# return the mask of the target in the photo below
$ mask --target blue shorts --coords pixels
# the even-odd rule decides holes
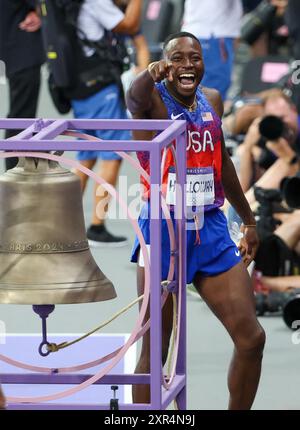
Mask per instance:
[[[76,100],[72,100],[72,106],[75,118],[80,119],[128,119],[125,107],[120,98],[120,90],[116,84],[113,84],[106,87],[95,94],[85,99]],[[81,131],[104,140],[128,140],[132,137],[128,130],[83,130]],[[122,158],[114,152],[102,151],[79,151],[77,157],[78,160],[87,160],[99,158],[105,160],[118,160]]]
[[[216,38],[212,37],[209,39],[199,39],[202,46],[203,59],[205,66],[205,73],[201,83],[203,86],[217,89],[221,95],[223,100],[226,100],[226,94],[231,84],[231,80],[234,58],[234,38]]]
[[[226,272],[241,261],[240,253],[237,247],[230,237],[227,225],[227,220],[221,209],[215,209],[205,213],[204,223],[203,227],[199,230],[201,244],[195,244],[196,236],[196,230],[187,230],[187,283],[192,283],[197,273],[204,277],[211,277]],[[170,259],[170,245],[166,219],[162,219],[162,280],[167,279]],[[143,207],[139,219],[139,225],[146,242],[149,246],[150,240],[150,208],[148,202]],[[131,262],[137,262],[138,260],[140,247],[138,239],[136,237],[131,258]],[[174,223],[173,214],[171,211],[171,215]]]

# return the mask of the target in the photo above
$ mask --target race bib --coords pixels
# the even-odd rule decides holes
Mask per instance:
[[[207,167],[203,168],[199,168],[187,169],[186,182],[186,204],[188,207],[197,206],[205,206],[214,204],[215,198],[214,175],[213,167]],[[172,205],[176,205],[176,172],[170,171],[168,175],[168,179],[166,200],[167,204]]]

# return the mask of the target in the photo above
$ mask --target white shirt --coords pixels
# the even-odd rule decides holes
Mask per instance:
[[[199,38],[207,39],[213,36],[218,38],[223,37],[230,37],[235,38],[240,35],[241,20],[243,12],[242,4],[241,0],[186,0],[185,4],[182,31],[190,32]]]
[[[78,18],[77,25],[79,29],[78,36],[82,38],[84,37],[89,40],[94,41],[100,40],[104,34],[104,30],[111,30],[119,24],[123,20],[124,16],[123,12],[114,4],[112,0],[85,0],[81,7]],[[85,52],[88,57],[93,54],[94,50],[85,47]]]

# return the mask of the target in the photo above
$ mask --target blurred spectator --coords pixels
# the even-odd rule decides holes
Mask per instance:
[[[289,29],[290,35],[293,41],[293,46],[294,58],[299,59],[300,59],[300,23],[299,19],[300,15],[300,4],[299,0],[289,0],[288,2],[288,6],[286,10],[286,21]]]
[[[262,1],[263,0],[242,0],[243,7],[244,13],[248,13],[255,9]]]
[[[262,118],[271,115],[282,119],[283,122],[291,131],[293,137],[290,143],[293,147],[298,147],[297,142],[299,134],[299,120],[296,108],[290,99],[280,92],[274,92],[263,101],[261,105],[252,105],[250,111],[250,106],[245,106],[244,111],[248,108],[248,112],[244,112],[244,119],[241,113],[238,122],[246,124],[247,120],[254,117],[256,112],[256,118],[251,124],[245,136],[244,142],[238,147],[237,152],[239,159],[239,174],[242,187],[245,192],[254,184],[268,167],[276,161],[276,155],[265,150],[266,146],[259,129]],[[268,157],[267,161],[264,157]]]
[[[202,45],[203,57],[205,65],[205,73],[202,85],[208,87],[217,89],[221,94],[223,100],[226,100],[226,95],[231,83],[232,68],[234,59],[235,41],[240,35],[240,31],[242,12],[242,5],[241,0],[224,0],[220,1],[216,0],[186,0],[185,5],[182,30],[196,35],[199,39]]]
[[[132,42],[135,49],[135,63],[133,66],[133,71],[135,75],[146,69],[150,62],[150,55],[148,47],[147,42],[143,34],[139,32],[140,33],[138,33],[132,37]]]
[[[283,291],[289,288],[300,288],[300,276],[294,276],[297,271],[293,270],[295,266],[299,268],[300,262],[300,211],[296,210],[291,213],[282,213],[274,214],[274,218],[282,224],[277,227],[273,234],[263,241],[256,259],[256,267],[264,276],[260,278],[260,282],[271,290]],[[285,267],[279,267],[279,263],[275,264],[280,252],[285,254],[289,259],[291,264]],[[274,249],[271,250],[271,245]]]
[[[124,88],[124,95],[129,87],[129,86],[135,75],[146,69],[150,62],[150,54],[147,42],[144,36],[140,29],[136,34],[129,36],[124,35],[126,45],[132,52],[131,60],[133,61],[129,70],[124,72],[122,76],[123,90]],[[129,2],[129,0],[114,0],[114,3],[120,8],[123,13],[125,13]]]
[[[282,180],[288,176],[293,176],[299,171],[298,155],[300,151],[300,136],[299,117],[295,106],[289,98],[276,90],[277,91],[269,94],[259,108],[257,117],[250,126],[243,142],[237,149],[239,178],[243,189],[246,194],[247,199],[254,211],[257,207],[257,203],[253,186],[260,187],[264,189],[279,189]],[[271,140],[262,139],[260,125],[262,119],[270,116],[277,117],[281,119],[285,127],[288,131],[288,137],[285,135],[277,139]],[[241,222],[234,212],[232,208],[229,208],[228,215],[230,225],[234,221],[240,224]]]
[[[44,53],[41,36],[39,31],[40,25],[40,19],[35,10],[35,1],[25,0],[1,0],[0,7],[0,60],[4,61],[6,68],[6,74],[9,84],[9,109],[8,118],[30,118],[35,117],[37,108],[39,90],[40,86],[40,68],[44,61]],[[6,159],[6,169],[10,169],[15,167],[17,163],[17,158]],[[6,404],[4,395],[0,385],[0,409],[4,409]],[[6,130],[5,138],[11,137],[18,133],[18,130]]]
[[[127,35],[134,35],[138,32],[142,0],[130,0],[124,14],[111,0],[85,0],[80,10],[77,23],[79,37],[94,42],[99,41],[110,31]],[[121,69],[118,76],[106,68],[106,77],[110,80],[104,84],[97,83],[93,92],[86,96],[72,97],[72,106],[75,118],[106,119],[127,119],[125,106],[122,95],[121,82]],[[127,240],[122,236],[116,236],[108,232],[104,224],[108,200],[107,193],[103,188],[96,185],[92,223],[86,232],[91,245],[118,245],[125,244]],[[116,185],[121,164],[121,157],[112,152],[90,151],[81,151],[78,155],[81,164],[91,169],[96,165],[97,159],[101,159],[100,176],[111,185]],[[126,140],[130,138],[129,131],[106,130],[108,131],[94,131],[94,135],[102,139],[111,140]],[[95,62],[103,63],[103,59],[97,57],[97,52],[91,47],[83,47],[85,57],[95,57]],[[84,192],[87,182],[87,176],[78,170]]]
[[[260,57],[268,55],[273,55],[281,53],[288,53],[289,49],[289,35],[284,16],[288,4],[288,0],[261,0],[256,8],[251,9],[250,13],[246,14],[244,20],[241,31],[242,39],[250,45],[251,53],[251,57]],[[246,12],[249,12],[249,8],[246,4]]]
[[[6,73],[9,85],[9,109],[8,118],[32,118],[36,116],[40,83],[40,69],[45,59],[40,30],[41,21],[35,10],[35,0],[1,0],[0,7],[0,60],[4,60],[6,67]],[[17,163],[17,158],[6,159],[6,169],[12,169]],[[18,130],[6,130],[5,138],[11,137],[18,133]]]
[[[264,188],[279,188],[281,180],[286,176],[292,176],[297,172],[298,164],[293,162],[300,149],[299,140],[299,117],[295,106],[288,97],[281,95],[279,96],[273,95],[264,102],[263,110],[264,116],[272,115],[280,118],[286,126],[290,132],[290,139],[283,137],[273,141],[266,142],[265,146],[259,148],[257,145],[261,136],[259,130],[259,126],[261,119],[256,119],[249,129],[244,142],[239,149],[240,158],[241,162],[240,167],[240,180],[244,191],[247,191],[253,183],[253,162],[259,165],[261,160],[262,154],[266,147],[270,151],[272,160],[272,166],[267,169],[265,174],[255,184]],[[249,191],[248,197],[252,203],[253,200],[253,192]]]
[[[291,48],[288,28],[285,22],[284,13],[287,4],[287,0],[263,0],[259,1],[243,1],[245,15],[242,20],[241,31],[241,39],[236,52],[233,78],[233,82],[228,95],[231,100],[237,97],[261,92],[276,86],[281,88],[285,87],[289,87],[289,79],[288,75],[289,71],[290,55]],[[227,101],[226,107],[226,111],[231,107]]]
[[[170,23],[169,34],[172,34],[180,31],[182,24],[184,10],[184,6],[185,0],[170,0],[173,5],[173,11],[172,18]]]
[[[174,26],[174,17],[178,19],[178,13],[182,15],[182,5],[178,4],[179,1],[163,0],[144,0],[142,19],[142,30],[149,47],[151,55],[151,61],[157,61],[161,58],[162,52],[162,45],[164,40],[171,32],[171,30]]]
[[[258,224],[258,231],[261,231],[261,239],[255,259],[255,269],[253,273],[253,284],[255,292],[257,314],[262,315],[266,312],[275,312],[282,311],[284,321],[289,328],[293,328],[294,321],[300,318],[299,296],[300,292],[300,213],[299,209],[293,210],[290,205],[287,209],[289,212],[283,212],[280,208],[275,206],[275,202],[279,202],[280,198],[283,198],[283,205],[292,203],[292,207],[300,207],[299,200],[299,188],[300,177],[295,177],[285,180],[278,197],[274,198],[277,192],[276,190],[266,190],[261,194],[260,203]],[[286,183],[290,184],[288,193]]]
[[[263,286],[271,291],[277,291],[284,292],[288,290],[295,289],[299,289],[300,287],[300,275],[289,275],[284,276],[261,276],[260,281]],[[300,214],[298,213],[298,218]]]
[[[237,97],[233,102],[229,110],[225,116],[223,120],[223,127],[227,135],[237,136],[246,134],[253,120],[258,117],[263,115],[263,104],[265,100],[269,97],[273,95],[277,95],[279,96],[283,93],[281,89],[277,88],[273,88],[257,93],[241,97]]]

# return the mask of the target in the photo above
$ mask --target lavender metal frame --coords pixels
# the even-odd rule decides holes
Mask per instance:
[[[184,191],[186,164],[186,126],[185,121],[131,120],[83,120],[63,119],[53,120],[31,119],[0,119],[0,129],[17,129],[24,130],[14,140],[0,140],[0,150],[13,151],[67,151],[90,150],[113,151],[149,151],[150,158],[151,185],[161,184],[161,158],[162,150],[170,145],[172,141],[176,140],[176,155],[178,170],[178,182]],[[162,352],[161,343],[162,329],[161,306],[161,289],[156,287],[161,285],[161,223],[162,219],[161,202],[161,194],[157,187],[153,187],[156,191],[155,199],[152,193],[151,204],[151,254],[150,258],[151,274],[151,289],[150,302],[151,324],[151,355],[150,359],[151,367],[150,374],[146,375],[139,374],[106,375],[95,384],[141,384],[150,383],[151,399],[150,404],[119,404],[120,409],[127,410],[156,410],[165,409],[175,398],[180,409],[186,409],[186,300],[185,296],[186,274],[186,246],[184,208],[185,201],[183,193],[177,192],[177,203],[181,208],[182,218],[176,221],[177,244],[180,236],[182,246],[182,250],[176,261],[177,266],[180,258],[183,269],[181,283],[178,287],[182,289],[182,311],[179,317],[180,330],[179,353],[175,377],[171,387],[168,391],[162,387],[162,366],[161,362]],[[109,129],[122,130],[154,130],[162,131],[151,141],[110,141],[92,142],[88,140],[53,140],[66,130],[90,130],[98,129],[103,130]],[[33,374],[0,374],[0,382],[7,384],[78,384],[92,375],[73,375]],[[109,409],[109,404],[91,404],[81,405],[44,403],[26,404],[10,404],[8,409]],[[152,216],[155,212],[159,214],[158,220]]]

